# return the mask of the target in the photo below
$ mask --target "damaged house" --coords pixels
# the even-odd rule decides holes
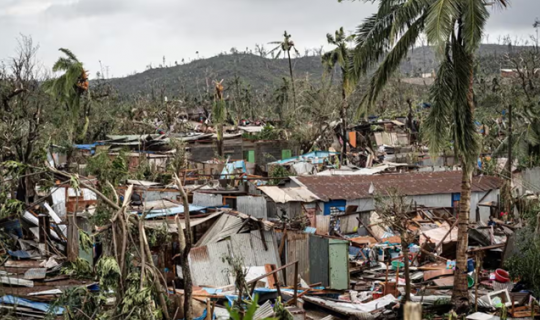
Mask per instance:
[[[447,171],[449,172],[409,173],[373,175],[369,176],[363,175],[335,176],[309,176],[291,177],[290,187],[304,187],[319,198],[320,200],[305,204],[307,209],[314,209],[317,215],[331,215],[345,212],[348,206],[356,206],[358,211],[368,211],[376,209],[374,197],[378,195],[383,196],[393,189],[406,196],[418,206],[435,207],[447,207],[458,208],[461,189],[461,171]],[[497,202],[501,186],[503,182],[500,178],[489,176],[475,176],[472,184],[470,221],[488,221],[490,214],[489,208],[477,206],[480,203],[492,201]]]

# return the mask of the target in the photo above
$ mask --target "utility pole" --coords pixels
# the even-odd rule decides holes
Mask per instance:
[[[510,184],[512,181],[512,130],[512,104],[509,104],[508,117],[508,159],[507,163],[508,177]]]

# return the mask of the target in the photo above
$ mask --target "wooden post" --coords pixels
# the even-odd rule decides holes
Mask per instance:
[[[476,258],[475,279],[475,312],[478,312],[478,288],[479,272],[481,268],[482,260],[481,258],[482,254],[481,252],[478,252],[475,254]]]
[[[38,216],[39,222],[39,248],[42,254],[47,255],[48,255],[48,249],[47,240],[50,239],[50,219],[49,215],[41,214]]]
[[[209,297],[207,300],[206,298],[206,312],[207,310],[206,320],[212,320],[211,300]]]
[[[281,297],[281,292],[280,287],[279,280],[277,276],[277,273],[274,272],[273,274],[274,284],[277,290],[278,296],[279,297]],[[273,265],[274,264],[270,265],[271,271],[275,271],[276,267],[277,266]]]
[[[76,220],[75,213],[67,213],[68,223],[67,247],[67,257],[69,262],[74,262],[78,259],[79,253],[79,236],[78,229],[76,224]]]
[[[295,306],[298,306],[298,291],[297,293],[298,287],[299,278],[298,269],[298,261],[296,261],[294,267],[294,295],[293,297]]]
[[[404,320],[421,320],[422,318],[422,306],[420,303],[410,302],[406,302],[404,308]]]

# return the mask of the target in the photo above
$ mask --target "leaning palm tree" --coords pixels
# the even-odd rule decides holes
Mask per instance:
[[[337,65],[340,70],[342,79],[341,83],[342,87],[341,89],[342,101],[340,112],[342,131],[343,146],[342,147],[341,162],[346,165],[347,143],[348,139],[347,132],[347,111],[349,106],[348,99],[354,89],[358,79],[353,74],[353,70],[351,67],[352,57],[352,53],[349,47],[349,44],[355,37],[346,35],[342,26],[339,30],[335,31],[335,35],[327,34],[327,42],[335,47],[333,50],[326,53],[322,56],[322,61],[326,72],[333,72]]]
[[[292,35],[288,34],[286,30],[284,33],[284,37],[283,41],[270,42],[270,44],[275,44],[278,46],[273,49],[270,52],[276,60],[280,57],[282,53],[286,54],[288,60],[290,76],[291,80],[293,97],[293,106],[296,110],[296,96],[294,80],[292,64],[291,57],[291,50],[294,50],[295,53],[300,54],[296,48],[294,43],[291,39]],[[277,52],[277,54],[273,53]]]
[[[84,137],[88,128],[88,118],[86,112],[84,125],[78,135],[75,134],[79,114],[80,110],[81,97],[88,92],[89,85],[87,73],[83,65],[69,49],[61,48],[60,50],[67,57],[60,57],[53,67],[53,72],[63,72],[63,74],[56,78],[48,81],[44,83],[45,91],[61,102],[70,115],[69,121],[73,124],[70,140],[74,140],[72,136],[74,134],[80,138]]]
[[[485,26],[489,16],[488,6],[495,4],[506,8],[508,0],[494,0],[489,3],[485,0],[379,0],[378,12],[365,20],[356,33],[357,44],[354,55],[354,68],[358,75],[364,74],[373,66],[379,64],[371,79],[369,87],[358,110],[360,114],[372,106],[391,77],[417,42],[422,33],[427,34],[429,43],[435,47],[440,64],[436,80],[431,89],[432,108],[425,125],[425,131],[430,153],[438,154],[448,139],[453,140],[455,150],[460,160],[462,169],[461,198],[459,212],[458,242],[455,281],[452,299],[458,311],[469,309],[466,268],[467,258],[468,234],[472,173],[479,151],[479,139],[473,122],[475,109],[473,85],[474,81],[474,55],[480,44]]]

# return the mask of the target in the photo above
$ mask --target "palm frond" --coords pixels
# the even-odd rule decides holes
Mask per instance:
[[[362,104],[358,110],[357,115],[359,115],[362,111],[362,105],[369,109],[373,104],[393,73],[398,69],[401,63],[408,53],[410,48],[412,48],[417,41],[424,25],[424,20],[422,17],[412,23],[409,28],[401,37],[382,62],[370,81],[368,92],[362,100]]]
[[[410,22],[416,20],[429,6],[429,2],[425,0],[407,0],[394,12],[394,20],[390,34],[390,43],[393,43],[397,38],[401,32],[402,32],[409,26]]]
[[[364,20],[363,24],[358,28],[355,34],[356,44],[354,55],[354,71],[358,77],[362,76],[371,68],[377,64],[387,51],[391,50],[400,34],[406,31],[410,26],[412,22],[421,18],[426,12],[429,7],[429,2],[425,0],[391,0],[380,6],[378,12]]]
[[[359,78],[362,74],[363,75],[383,57],[385,52],[389,47],[388,43],[389,43],[388,39],[390,35],[392,27],[393,16],[391,13],[381,18],[376,12],[375,14],[365,19],[362,25],[360,25],[355,33],[356,45],[353,53],[354,57],[353,63],[354,71]]]
[[[436,0],[429,9],[426,22],[427,35],[429,42],[440,48],[448,41],[454,29],[455,20],[459,17],[459,2],[463,0]]]
[[[476,51],[482,39],[483,33],[489,14],[484,1],[474,0],[465,0],[463,20],[463,30],[464,32],[463,37],[465,41],[465,45],[467,52],[472,53]]]
[[[63,52],[68,58],[76,62],[80,62],[79,61],[76,56],[75,56],[73,52],[66,48],[60,48],[59,51]]]
[[[453,65],[451,60],[445,59],[440,66],[434,83],[430,89],[430,95],[432,103],[430,111],[424,125],[423,133],[428,143],[429,150],[432,156],[437,156],[443,151],[445,142],[449,140],[451,136],[448,125],[451,121],[453,107],[454,75]],[[449,50],[448,45],[446,50]]]
[[[72,61],[66,58],[60,57],[55,63],[52,68],[53,72],[64,71],[69,69],[72,64]]]

